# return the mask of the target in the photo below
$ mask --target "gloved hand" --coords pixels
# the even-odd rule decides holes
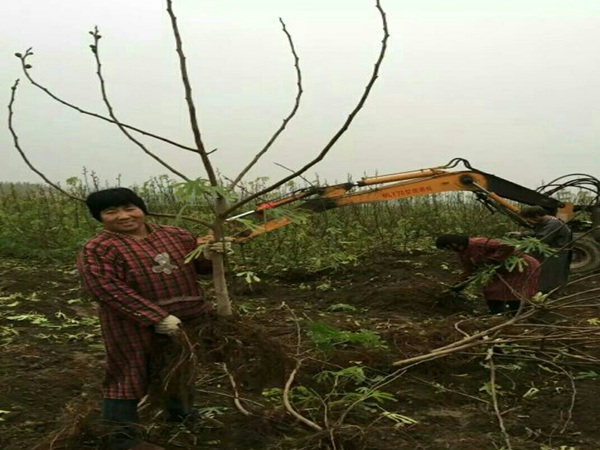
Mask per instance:
[[[221,240],[217,241],[211,240],[204,245],[203,251],[203,255],[205,259],[211,259],[214,253],[224,253],[231,254],[233,251],[231,245],[233,238],[231,237],[225,237]]]
[[[177,333],[181,330],[180,326],[182,322],[180,319],[173,315],[169,315],[154,325],[156,333],[169,335],[173,335]]]

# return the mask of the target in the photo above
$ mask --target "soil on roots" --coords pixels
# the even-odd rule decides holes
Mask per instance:
[[[152,357],[151,380],[148,398],[149,403],[155,407],[162,407],[165,397],[173,397],[184,400],[184,406],[188,408],[193,401],[190,395],[190,386],[194,386],[196,380],[211,367],[213,371],[220,369],[221,373],[227,376],[232,387],[247,392],[261,393],[265,387],[283,384],[291,360],[284,345],[269,333],[269,329],[259,324],[238,316],[227,318],[218,317],[214,314],[206,314],[199,323],[186,325],[181,334],[171,337],[159,338],[155,353]]]
[[[359,267],[311,275],[298,270],[279,278],[260,273],[261,282],[249,286],[237,277],[230,284],[237,316],[229,321],[208,317],[200,324],[187,327],[179,340],[164,340],[151,391],[139,407],[146,438],[169,449],[338,449],[351,450],[426,449],[481,450],[511,446],[516,450],[598,450],[600,431],[596,424],[600,350],[599,341],[600,301],[596,293],[600,277],[592,276],[568,286],[560,309],[547,308],[529,319],[494,331],[508,321],[506,317],[486,315],[484,302],[479,298],[443,294],[445,287],[456,279],[456,265],[451,255],[440,253],[391,253],[362,258]],[[102,449],[102,437],[110,431],[100,420],[100,384],[103,372],[103,351],[95,305],[82,297],[73,267],[39,267],[7,260],[0,262],[0,446],[3,450]],[[183,423],[168,423],[162,413],[160,400],[171,393],[182,395],[191,384],[196,415]],[[481,333],[478,344],[423,362],[395,365],[468,340]],[[375,395],[364,401],[354,402],[379,380]],[[315,324],[327,325],[320,330],[338,330],[317,340]],[[281,398],[287,389],[290,403],[286,408]],[[295,418],[290,407],[303,417]],[[491,395],[493,374],[495,396]]]

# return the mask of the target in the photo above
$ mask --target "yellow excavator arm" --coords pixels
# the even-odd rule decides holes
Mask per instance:
[[[236,242],[244,242],[259,235],[289,224],[294,220],[289,217],[284,217],[268,220],[265,212],[281,206],[293,204],[298,211],[313,212],[320,212],[339,207],[376,202],[396,200],[410,197],[456,191],[470,191],[491,210],[503,213],[520,225],[529,226],[528,222],[519,215],[519,210],[512,202],[542,206],[554,213],[572,214],[573,207],[541,193],[487,173],[472,168],[468,161],[461,158],[456,158],[444,166],[372,177],[364,177],[359,181],[326,186],[304,188],[270,201],[260,204],[253,210],[228,218],[229,222],[246,217],[253,220],[253,228],[233,235]],[[461,162],[467,170],[453,170]]]

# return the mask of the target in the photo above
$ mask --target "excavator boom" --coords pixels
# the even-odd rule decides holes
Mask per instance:
[[[293,220],[289,217],[282,217],[269,220],[265,216],[269,210],[284,205],[295,205],[296,210],[316,213],[344,206],[395,200],[424,195],[458,191],[470,191],[491,210],[503,213],[520,225],[529,226],[528,222],[519,215],[519,209],[510,201],[530,205],[540,205],[554,213],[563,208],[569,209],[568,205],[544,194],[490,174],[472,168],[468,161],[456,157],[448,165],[414,171],[371,177],[364,177],[359,181],[319,187],[311,187],[295,191],[283,197],[260,204],[254,210],[226,219],[230,221],[246,216],[250,216],[255,219],[255,228],[235,235],[235,241],[243,242],[256,236],[289,224]],[[468,170],[453,170],[459,163],[463,163]]]
[[[360,181],[324,186],[313,186],[297,190],[283,196],[259,204],[252,210],[227,218],[228,223],[238,221],[231,234],[235,242],[242,243],[262,234],[290,224],[294,221],[293,215],[277,214],[273,210],[288,204],[294,211],[316,213],[339,207],[385,201],[390,201],[424,195],[461,191],[470,192],[491,211],[502,213],[521,226],[531,227],[531,223],[522,217],[515,203],[542,206],[550,213],[567,222],[574,233],[574,238],[571,244],[573,256],[571,267],[573,273],[589,273],[600,268],[600,180],[588,174],[571,174],[561,177],[546,185],[534,190],[485,172],[473,168],[466,159],[455,158],[446,165],[418,170],[371,177],[363,177]],[[574,188],[584,192],[585,204],[577,205],[563,202],[551,196],[569,188]],[[207,242],[213,235],[209,235],[198,238],[199,245]],[[591,220],[580,220],[581,212],[589,214]],[[465,169],[456,169],[461,163]]]

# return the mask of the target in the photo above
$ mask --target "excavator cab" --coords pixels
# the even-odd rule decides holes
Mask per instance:
[[[540,187],[537,191],[548,196],[568,197],[574,200],[567,204],[567,208],[558,211],[557,217],[568,223],[573,233],[571,273],[586,274],[600,269],[600,180],[588,174],[575,173],[562,176]]]

